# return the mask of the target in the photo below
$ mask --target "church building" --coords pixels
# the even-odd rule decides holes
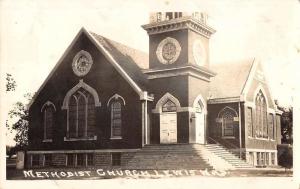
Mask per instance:
[[[209,52],[210,38],[216,31],[207,24],[207,14],[196,12],[192,13],[180,12],[158,12],[150,14],[150,22],[142,27],[149,34],[149,54],[127,46],[82,28],[67,49],[35,95],[29,106],[29,148],[26,152],[26,168],[55,167],[97,167],[136,169],[172,169],[185,168],[214,169],[221,168],[230,169],[273,166],[277,166],[277,146],[281,140],[280,117],[281,113],[276,106],[259,60],[255,58],[217,64],[210,63]]]

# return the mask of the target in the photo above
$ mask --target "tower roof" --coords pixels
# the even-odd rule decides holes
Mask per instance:
[[[207,15],[203,13],[195,12],[191,14],[190,14],[183,12],[155,12],[157,13],[152,13],[150,17],[150,23],[142,26],[147,32],[149,35],[166,32],[184,29],[190,29],[208,38],[210,38],[211,35],[216,32],[214,29],[207,24]],[[169,16],[167,15],[170,14]]]

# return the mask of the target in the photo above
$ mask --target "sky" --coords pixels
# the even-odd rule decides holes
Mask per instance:
[[[0,5],[0,57],[1,89],[1,123],[6,119],[7,111],[11,108],[13,103],[20,100],[24,100],[23,95],[28,92],[32,93],[36,92],[71,42],[81,27],[148,53],[148,35],[140,26],[149,22],[149,12],[158,11],[203,11],[209,15],[209,22],[217,32],[210,38],[210,63],[213,64],[255,57],[261,60],[274,99],[278,100],[281,105],[289,106],[293,104],[293,100],[299,87],[295,86],[300,79],[298,68],[300,63],[300,4],[298,0],[267,0],[263,1],[257,0],[240,0],[180,1],[154,0],[150,1],[136,0],[124,0],[120,1],[116,0],[104,1],[100,0],[70,1],[65,0],[55,1],[21,0],[15,1],[1,0]],[[16,92],[5,93],[5,73],[11,73],[17,82]],[[12,134],[6,140],[12,143]]]

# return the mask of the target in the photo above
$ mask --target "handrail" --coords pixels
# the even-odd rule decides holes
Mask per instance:
[[[207,138],[211,140],[216,144],[220,144],[220,143],[211,137],[209,137]]]
[[[240,148],[234,144],[227,141],[223,139],[221,140],[228,144],[232,147],[235,148]]]

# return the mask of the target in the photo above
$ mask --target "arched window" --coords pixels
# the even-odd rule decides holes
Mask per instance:
[[[52,131],[54,119],[54,108],[51,106],[47,106],[44,110],[44,138],[45,140],[50,139],[52,139]]]
[[[203,112],[203,108],[201,100],[199,100],[196,104],[195,109],[197,113],[202,113]]]
[[[169,99],[168,99],[165,104],[163,104],[162,108],[162,112],[176,112],[177,108],[176,109],[176,104]]]
[[[218,116],[221,120],[222,126],[222,136],[225,137],[234,137],[235,130],[234,123],[235,122],[234,118],[237,117],[238,117],[237,112],[233,109],[229,107],[226,107],[222,110],[221,110]]]
[[[234,124],[233,126],[234,120],[234,116],[232,112],[227,110],[228,111],[225,111],[222,117],[223,127],[223,136],[234,136]]]
[[[70,98],[68,105],[69,105],[68,112],[68,119],[69,126],[68,124],[69,133],[68,133],[70,138],[81,138],[92,137],[94,136],[95,122],[95,104],[93,96],[89,92],[82,88],[81,88],[75,92]]]
[[[262,137],[267,138],[268,136],[268,131],[267,114],[267,107],[266,100],[261,90],[260,90],[256,97],[255,101],[256,109],[256,132],[255,132],[257,137]]]
[[[51,140],[52,140],[53,131],[54,119],[54,112],[56,111],[55,107],[53,103],[49,101],[47,101],[42,107],[41,111],[43,114],[43,119],[44,137],[44,141]]]
[[[111,136],[112,138],[117,137],[121,137],[122,131],[121,133],[122,127],[122,106],[120,102],[116,101],[115,101],[111,103]]]
[[[107,106],[110,110],[111,116],[111,139],[121,139],[122,135],[122,112],[124,111],[123,108],[124,108],[126,103],[124,98],[118,94],[114,94],[114,95],[110,97],[108,101]]]

